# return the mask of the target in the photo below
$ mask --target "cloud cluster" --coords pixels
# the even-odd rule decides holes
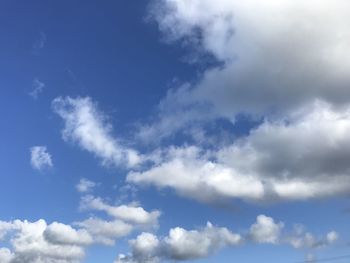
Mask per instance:
[[[303,227],[297,226],[292,235],[288,236],[285,237],[284,242],[290,245],[295,248],[303,248],[312,249],[325,247],[331,245],[336,242],[339,238],[339,234],[337,232],[333,231],[328,232],[324,237],[317,237],[313,234],[309,232],[306,232]]]
[[[291,234],[283,233],[284,223],[280,222],[275,222],[273,218],[263,215],[259,215],[248,231],[243,234],[232,233],[228,228],[213,226],[209,221],[204,228],[196,230],[187,230],[180,227],[172,228],[167,236],[160,238],[150,233],[143,233],[128,242],[131,248],[131,255],[120,254],[114,263],[142,263],[146,262],[151,263],[164,262],[169,260],[174,261],[182,261],[206,258],[221,248],[238,246],[246,242],[252,242],[262,244],[278,245],[283,244],[291,245],[295,248],[304,248],[313,249],[333,244],[338,238],[338,234],[334,231],[329,232],[324,238],[316,238],[310,233],[306,232],[300,227]]]
[[[34,146],[30,148],[31,158],[31,160],[30,161],[33,168],[38,170],[42,170],[47,168],[51,168],[53,165],[51,154],[47,151],[47,147],[45,146]]]
[[[16,220],[8,222],[0,221],[0,225],[6,225],[6,232],[3,228],[3,234],[2,238],[10,241],[12,247],[12,251],[7,248],[1,248],[0,250],[1,262],[12,263],[77,263],[81,261],[85,254],[84,247],[92,242],[91,238],[85,230],[77,230],[68,225],[55,222],[49,225],[42,219],[35,222]]]
[[[107,203],[99,197],[95,197],[91,195],[86,195],[81,198],[80,209],[84,211],[98,211],[105,212],[111,219],[104,219],[97,217],[91,217],[83,221],[75,222],[75,225],[87,230],[92,236],[95,242],[107,245],[114,245],[115,240],[128,235],[133,231],[143,229],[158,228],[158,219],[161,215],[160,211],[156,210],[148,212],[142,207],[136,204],[126,204],[114,206]]]
[[[105,202],[99,197],[94,197],[90,195],[81,196],[81,201],[80,208],[84,210],[104,212],[113,219],[107,220],[101,217],[96,217],[92,214],[90,218],[70,224],[64,224],[59,222],[55,222],[48,224],[45,220],[41,219],[35,222],[30,222],[26,220],[0,221],[0,243],[8,247],[0,247],[0,263],[79,263],[83,261],[86,248],[93,244],[114,245],[117,239],[127,236],[133,231],[138,230],[153,229],[158,226],[158,219],[160,212],[156,210],[149,212],[140,206],[135,204],[115,206],[110,205]],[[96,183],[83,178],[77,186],[77,192],[82,193],[91,192]]]
[[[112,127],[107,118],[90,98],[56,98],[52,103],[54,111],[64,120],[63,138],[76,144],[101,159],[102,163],[127,167],[127,183],[173,189],[179,195],[209,203],[225,200],[238,199],[254,203],[314,199],[350,195],[350,140],[348,135],[350,131],[350,69],[348,48],[350,44],[350,3],[345,0],[335,0],[331,2],[324,0],[279,0],[246,0],[154,0],[150,10],[150,17],[157,22],[160,30],[169,42],[180,42],[192,47],[199,61],[203,54],[210,54],[220,65],[205,69],[196,83],[186,83],[178,88],[170,90],[160,103],[154,123],[146,123],[134,136],[145,141],[173,136],[180,132],[195,138],[193,145],[175,142],[177,146],[161,144],[157,148],[144,153],[130,147],[112,134]],[[132,253],[128,255],[120,255],[116,262],[158,262],[164,260],[185,260],[206,257],[222,247],[236,245],[246,242],[290,245],[296,248],[317,248],[332,244],[338,239],[338,234],[333,231],[321,238],[297,228],[290,234],[284,234],[284,224],[261,214],[245,234],[236,234],[225,228],[216,227],[211,224],[197,230],[187,230],[180,227],[171,229],[166,237],[158,237],[151,233],[143,233],[130,242]],[[127,235],[136,228],[154,226],[158,224],[159,211],[148,211],[136,205],[111,205],[98,197],[87,195],[82,198],[81,209],[104,212],[110,217],[110,222],[94,216],[75,225],[87,232],[95,243],[113,244],[116,238]],[[202,144],[207,124],[222,120],[234,126],[240,113],[250,120],[262,120],[242,136],[219,145],[208,147]],[[55,225],[65,233],[70,233],[68,238],[55,237],[53,229],[50,237],[57,242],[75,241],[75,234],[66,227]],[[77,189],[82,193],[88,193],[94,186],[91,182],[82,180]],[[12,252],[1,250],[3,254],[13,257]]]
[[[85,209],[101,211],[105,212],[113,218],[110,221],[96,217],[91,217],[79,222],[75,222],[71,225],[58,222],[54,222],[49,224],[43,219],[33,222],[17,220],[11,221],[0,221],[0,241],[10,245],[10,247],[0,247],[0,263],[80,263],[84,258],[86,248],[93,244],[113,245],[117,239],[127,236],[134,230],[149,229],[158,226],[159,211],[148,212],[139,206],[124,205],[118,206],[112,206],[103,202],[101,198],[96,198],[90,196],[83,197],[81,207]]]
[[[227,247],[233,247],[247,243],[252,243],[276,245],[286,244],[298,249],[306,249],[310,251],[331,245],[337,241],[339,237],[338,232],[330,231],[324,236],[318,237],[306,231],[302,225],[296,225],[292,231],[285,231],[285,224],[265,215],[259,215],[254,223],[245,231],[241,233],[235,233],[224,227],[219,227],[208,222],[206,226],[200,229],[188,230],[181,227],[171,228],[167,236],[159,237],[149,232],[143,232],[129,242],[131,249],[131,254],[127,255],[120,254],[114,263],[154,263],[166,261],[183,261],[206,258],[221,249]],[[0,263],[80,263],[84,259],[86,247],[96,243],[107,245],[113,245],[116,239],[129,235],[135,229],[144,229],[146,223],[149,228],[148,223],[141,214],[147,213],[149,215],[153,212],[134,213],[130,210],[134,219],[120,220],[124,217],[118,212],[113,221],[108,221],[98,218],[90,218],[80,222],[76,222],[71,225],[55,222],[48,224],[42,219],[35,222],[17,220],[11,221],[0,221],[0,241],[4,244],[9,244],[9,247],[0,247]],[[90,198],[82,202],[86,203],[101,202],[101,200]],[[96,205],[92,204],[91,210]],[[142,218],[136,221],[137,217]]]
[[[147,262],[159,262],[163,260],[188,260],[201,258],[205,258],[219,249],[226,246],[235,246],[240,244],[242,239],[240,235],[233,233],[226,228],[217,227],[208,222],[205,228],[198,230],[188,230],[178,227],[169,230],[169,235],[161,239],[150,233],[141,233],[136,239],[129,241],[132,251],[132,256],[119,255],[119,256],[115,263]]]
[[[55,112],[63,119],[65,126],[62,133],[64,140],[74,142],[84,149],[92,153],[101,159],[104,164],[111,164],[132,167],[140,163],[142,158],[138,153],[138,152],[125,146],[111,135],[112,126],[107,122],[106,118],[98,109],[95,103],[92,102],[90,98],[87,97],[83,98],[59,97],[53,100],[52,105]]]

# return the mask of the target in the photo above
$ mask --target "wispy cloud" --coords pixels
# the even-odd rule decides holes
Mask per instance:
[[[30,148],[31,157],[30,161],[33,168],[38,170],[42,170],[44,169],[53,167],[53,164],[51,154],[47,151],[47,147],[45,146],[34,146]]]
[[[81,193],[85,193],[90,192],[95,188],[97,184],[96,183],[85,178],[82,178],[76,186],[77,191]]]
[[[65,126],[62,132],[64,140],[75,142],[84,149],[94,154],[98,157],[102,159],[103,164],[114,164],[114,165],[131,167],[136,166],[142,161],[142,156],[135,150],[125,146],[111,135],[112,125],[108,123],[105,115],[99,111],[96,104],[88,97],[82,98],[60,97],[55,99],[52,103],[54,111],[63,119]]]
[[[32,89],[29,93],[29,94],[32,98],[37,99],[39,96],[43,91],[45,87],[45,83],[44,83],[37,78],[36,77],[33,81],[32,85]]]
[[[32,51],[34,55],[38,55],[42,49],[43,49],[45,45],[47,40],[47,36],[45,32],[44,31],[40,31],[38,34],[37,38],[34,43],[32,49]]]

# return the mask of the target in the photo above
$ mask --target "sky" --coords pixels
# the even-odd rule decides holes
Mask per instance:
[[[346,0],[151,0],[60,0],[1,0],[0,5],[0,115],[1,119],[0,176],[0,263],[86,263],[245,262],[249,263],[348,262],[350,245],[350,52],[350,2]]]

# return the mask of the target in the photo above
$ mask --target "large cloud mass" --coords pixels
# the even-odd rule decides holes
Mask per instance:
[[[350,46],[350,2],[345,0],[313,0],[309,1],[271,0],[262,1],[256,0],[241,1],[237,0],[154,0],[150,10],[150,17],[157,22],[160,30],[170,42],[179,42],[191,45],[200,59],[203,53],[209,53],[221,62],[219,66],[206,69],[196,83],[189,83],[169,92],[159,105],[158,117],[154,123],[143,125],[137,135],[145,141],[153,141],[152,138],[163,138],[180,132],[186,135],[191,134],[195,142],[206,140],[206,124],[210,123],[215,126],[216,120],[223,119],[234,124],[239,114],[253,118],[259,117],[262,121],[239,139],[232,140],[208,150],[203,145],[171,147],[162,150],[161,158],[148,167],[130,172],[126,180],[139,184],[150,184],[161,188],[168,187],[185,196],[207,202],[228,198],[238,198],[250,201],[300,200],[348,195],[350,191],[349,161],[350,101],[350,59],[348,50]],[[219,127],[213,134],[220,138]],[[192,133],[193,128],[203,132]]]
[[[192,102],[206,102],[213,106],[218,115],[233,119],[238,112],[245,112],[259,115],[274,112],[285,112],[318,99],[324,100],[334,105],[342,105],[349,102],[350,92],[348,85],[350,78],[350,56],[348,50],[350,43],[350,3],[345,0],[330,1],[326,0],[296,1],[284,0],[280,1],[272,0],[261,1],[257,0],[240,1],[236,0],[196,0],[192,1],[180,0],[156,0],[151,13],[152,17],[157,21],[160,29],[170,40],[184,40],[193,44],[196,51],[201,49],[210,53],[223,62],[223,66],[205,71],[201,80],[190,90],[172,94],[172,99],[180,104]],[[179,114],[177,118],[187,120],[188,115]]]

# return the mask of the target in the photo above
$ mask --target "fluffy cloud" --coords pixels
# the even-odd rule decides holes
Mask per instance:
[[[221,247],[226,246],[234,246],[240,244],[241,240],[241,236],[237,234],[230,232],[228,229],[224,228],[215,227],[209,222],[206,227],[200,231],[196,230],[188,231],[182,228],[178,227],[170,230],[169,235],[164,241],[169,251],[169,257],[173,259],[179,260],[183,260],[200,258],[207,257],[207,256]]]
[[[205,227],[194,230],[187,230],[181,227],[170,228],[168,235],[164,237],[158,237],[151,233],[142,233],[135,238],[129,241],[132,253],[128,255],[121,255],[116,259],[115,263],[155,263],[169,260],[174,261],[182,261],[205,258],[225,247],[233,247],[247,242],[268,243],[272,245],[287,244],[299,249],[306,248],[311,250],[331,245],[338,240],[338,233],[332,230],[324,236],[318,237],[305,231],[303,227],[296,227],[292,234],[283,231],[284,223],[277,223],[273,218],[263,215],[259,215],[256,220],[244,234],[235,233],[224,227],[217,227],[208,222]],[[0,249],[0,255],[1,263],[75,263],[82,262],[85,254],[85,247],[97,242],[107,245],[113,245],[116,239],[127,235],[132,231],[134,226],[120,220],[106,221],[95,218],[90,218],[84,221],[75,223],[78,228],[57,222],[47,224],[44,219],[32,222],[17,220],[7,222],[0,220],[3,241],[10,243],[11,249],[4,247]]]
[[[107,245],[114,245],[115,240],[128,235],[133,231],[141,229],[156,228],[158,225],[158,219],[161,213],[157,210],[148,212],[142,207],[134,204],[114,206],[108,204],[100,198],[88,195],[81,198],[80,208],[83,210],[98,211],[104,212],[112,218],[111,220],[107,220],[95,217],[91,217],[83,221],[75,222],[75,225],[85,229],[92,237],[95,242]]]
[[[76,230],[71,227],[71,226],[56,222],[54,222],[51,224],[45,229],[44,234],[45,239],[51,243],[56,244],[63,244],[80,245],[82,246],[91,244],[93,240],[89,233],[84,229]]]
[[[8,224],[7,231],[8,238],[13,248],[12,252],[6,248],[2,248],[0,251],[1,259],[5,258],[9,263],[24,263],[28,262],[33,263],[79,263],[84,256],[84,249],[83,245],[87,245],[89,242],[87,235],[84,231],[76,230],[67,225],[56,223],[49,225],[43,220],[39,220],[34,222],[16,220],[9,222],[1,222],[1,224]]]
[[[101,243],[107,245],[113,245],[115,242],[115,240],[128,235],[134,229],[133,225],[126,223],[120,220],[108,221],[97,218],[90,218],[75,224],[85,229],[93,236],[94,242]]]
[[[1,263],[11,263],[11,259],[12,261],[14,257],[14,254],[7,248],[0,248],[0,257]]]
[[[281,223],[275,223],[273,219],[273,218],[265,216],[266,215],[259,215],[257,218],[257,222],[252,225],[250,229],[250,236],[255,242],[262,243],[267,243],[276,244],[279,242],[280,238],[281,231],[285,224]]]
[[[107,213],[107,214],[111,216],[133,224],[154,226],[158,224],[158,219],[161,213],[157,210],[149,212],[143,208],[139,206],[127,205],[113,206],[106,203],[100,198],[96,198],[92,196],[86,196],[82,198],[81,204],[81,208],[85,210],[94,210],[103,211]]]
[[[191,44],[196,51],[209,53],[222,62],[220,66],[206,70],[200,80],[189,88],[182,88],[169,94],[160,105],[160,119],[154,127],[148,125],[139,133],[146,139],[179,130],[185,125],[190,125],[194,120],[209,121],[212,116],[223,117],[234,120],[237,113],[244,112],[254,115],[282,115],[302,106],[312,103],[315,99],[321,99],[333,105],[344,105],[350,102],[350,92],[347,87],[350,80],[350,69],[348,47],[350,43],[349,25],[350,21],[350,3],[345,0],[337,0],[330,2],[326,0],[296,1],[284,0],[280,1],[270,0],[265,1],[253,0],[244,1],[234,0],[196,0],[192,1],[180,0],[155,0],[150,14],[158,23],[160,29],[170,41],[180,41]],[[175,126],[172,120],[176,119]]]
[[[162,260],[186,260],[204,258],[218,250],[220,248],[227,246],[235,246],[240,244],[242,240],[241,236],[230,231],[226,228],[215,227],[209,222],[207,226],[199,230],[188,230],[178,227],[169,230],[169,235],[160,240],[154,235],[150,233],[143,233],[135,239],[130,241],[130,245],[132,249],[132,256],[120,255],[116,262],[119,263],[144,262],[158,262]]]
[[[154,227],[158,225],[159,211],[148,212],[139,206],[124,205],[120,206],[110,206],[98,198],[88,196],[82,198],[82,208],[96,211],[102,211],[114,218],[109,221],[101,218],[91,217],[83,221],[75,222],[71,225],[55,222],[48,224],[43,219],[33,222],[17,220],[11,221],[0,221],[0,240],[1,244],[7,244],[12,248],[0,247],[0,263],[80,263],[84,259],[85,253],[85,249],[89,246],[97,243],[105,245],[114,245],[116,240],[122,237],[129,235],[132,231]]]
[[[158,161],[151,167],[142,171],[134,171],[129,173],[127,181],[139,184],[150,184],[161,188],[168,187],[175,189],[178,193],[201,201],[211,202],[223,198],[238,198],[249,201],[265,201],[298,200],[336,196],[349,194],[350,184],[349,170],[350,142],[348,135],[350,131],[350,108],[333,109],[329,104],[318,102],[293,113],[292,117],[287,120],[275,121],[267,120],[247,136],[235,141],[232,145],[225,146],[217,150],[205,151],[197,147],[187,147],[170,148],[163,153]]]
[[[77,191],[81,193],[86,193],[91,191],[96,185],[96,183],[84,178],[82,178],[76,186]]]
[[[50,154],[49,152],[48,154],[47,147],[45,146],[34,146],[30,148],[31,156],[31,164],[34,169],[41,170],[47,168],[51,168],[53,165],[52,158]]]
[[[93,103],[89,97],[81,98],[60,97],[53,100],[52,105],[55,112],[64,120],[65,126],[62,133],[65,140],[69,140],[75,142],[84,149],[94,154],[98,157],[101,158],[104,164],[126,165],[126,166],[131,167],[140,163],[142,157],[134,150],[124,146],[116,139],[111,134],[112,126],[107,122],[106,117],[98,110],[97,105]]]
[[[175,189],[179,194],[202,201],[207,202],[215,201],[222,198],[233,198],[256,199],[262,198],[264,194],[264,188],[262,183],[255,178],[250,176],[244,177],[232,171],[229,167],[213,162],[202,156],[200,150],[196,147],[172,148],[167,152],[164,160],[150,169],[143,172],[130,172],[126,180],[138,184],[150,184],[161,188],[168,187]]]

